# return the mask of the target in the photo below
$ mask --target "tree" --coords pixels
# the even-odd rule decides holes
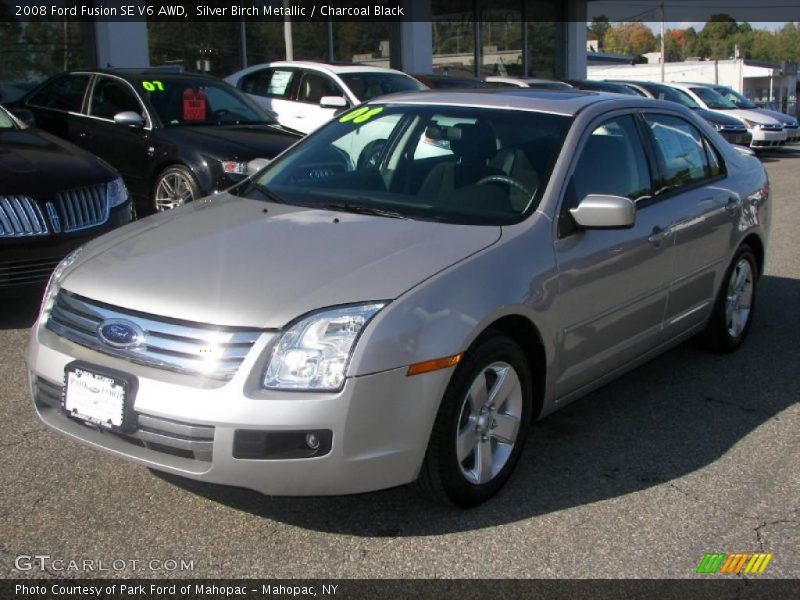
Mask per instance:
[[[588,32],[594,35],[598,41],[600,50],[604,49],[604,41],[606,35],[611,28],[608,18],[604,15],[599,15],[601,16],[594,17],[591,24],[588,28]]]
[[[641,23],[635,22],[617,23],[609,29],[605,37],[605,50],[612,53],[636,56],[655,50],[657,47],[656,39],[649,27]]]

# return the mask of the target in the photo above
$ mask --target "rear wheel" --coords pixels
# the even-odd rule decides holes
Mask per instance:
[[[727,270],[706,331],[706,339],[710,347],[715,350],[725,352],[733,351],[741,345],[749,332],[755,306],[758,266],[750,246],[744,245],[739,250]]]
[[[523,351],[515,341],[503,335],[491,334],[478,342],[467,354],[455,371],[443,398],[434,426],[419,481],[420,486],[436,500],[466,508],[482,503],[499,491],[508,479],[518,460],[530,425],[532,388],[530,371]]]
[[[178,165],[165,169],[159,176],[154,187],[153,207],[158,212],[175,208],[193,200],[200,196],[199,186],[191,172],[185,167]]]

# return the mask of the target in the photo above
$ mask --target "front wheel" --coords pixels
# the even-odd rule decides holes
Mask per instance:
[[[733,351],[741,345],[748,334],[754,313],[758,272],[757,262],[750,246],[744,245],[738,251],[727,270],[706,331],[706,339],[709,346],[714,350],[725,352]]]
[[[158,212],[172,209],[194,200],[200,196],[199,186],[191,172],[185,167],[177,165],[165,169],[159,176],[154,187],[153,207]]]
[[[519,458],[530,425],[532,389],[531,376],[524,352],[514,340],[499,334],[492,334],[479,341],[466,355],[455,371],[444,396],[435,422],[419,479],[420,487],[436,500],[466,508],[480,504],[498,492],[510,476]]]

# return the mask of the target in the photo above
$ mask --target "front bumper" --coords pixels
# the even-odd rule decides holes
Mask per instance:
[[[771,147],[780,145],[786,142],[787,136],[786,132],[782,130],[778,131],[765,130],[761,129],[752,129],[752,136],[751,147],[756,148]]]
[[[67,436],[151,468],[202,481],[248,488],[270,495],[326,495],[364,492],[406,484],[416,479],[425,454],[432,425],[452,369],[408,377],[404,368],[347,379],[341,393],[276,392],[259,389],[258,378],[263,368],[263,356],[273,334],[264,333],[231,381],[210,381],[138,365],[88,349],[60,337],[37,324],[32,328],[27,355],[31,391],[36,411],[44,423]],[[132,410],[138,415],[139,429],[127,435],[94,428],[66,416],[59,405],[65,366],[75,359],[135,376],[138,386]],[[234,442],[237,430],[276,432],[322,430],[332,431],[332,447],[326,455],[312,458],[265,459],[234,459]]]

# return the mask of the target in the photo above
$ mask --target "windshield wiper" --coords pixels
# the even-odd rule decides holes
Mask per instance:
[[[254,190],[260,193],[268,199],[275,203],[282,204],[286,203],[284,199],[279,195],[275,192],[267,187],[261,184],[251,181],[250,183],[249,190]]]
[[[332,203],[321,206],[323,209],[336,211],[347,212],[366,215],[378,216],[401,219],[406,219],[410,218],[401,213],[389,210],[379,208],[353,204],[349,203]]]

